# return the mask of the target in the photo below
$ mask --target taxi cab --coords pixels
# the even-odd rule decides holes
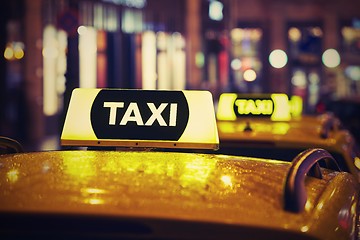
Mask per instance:
[[[220,146],[211,93],[204,91],[167,91],[100,89],[74,89],[61,136],[61,143],[67,150],[36,152],[23,152],[13,144],[6,144],[17,152],[0,155],[0,239],[250,239],[356,239],[358,231],[358,214],[359,186],[354,176],[329,164],[321,168],[319,162],[324,160],[328,163],[336,161],[329,152],[320,148],[307,149],[288,162],[276,160],[230,155],[183,152],[176,152],[175,149],[207,149],[215,151]],[[167,148],[175,151],[169,152],[158,150]]]
[[[217,112],[217,123],[219,132],[220,144],[220,153],[266,158],[271,158],[288,161],[307,148],[322,148],[328,151],[337,159],[337,163],[342,170],[352,173],[360,182],[360,153],[358,144],[351,133],[343,127],[339,119],[329,112],[319,115],[302,115],[302,103],[300,98],[295,96],[290,98],[285,94],[263,94],[253,95],[225,93],[220,96]]]

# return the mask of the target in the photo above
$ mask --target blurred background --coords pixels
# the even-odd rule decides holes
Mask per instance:
[[[304,102],[304,112],[311,114],[326,110],[334,101],[345,100],[353,104],[348,116],[360,115],[360,4],[358,0],[146,0],[13,0],[0,2],[0,43],[2,55],[0,59],[0,135],[14,138],[24,145],[25,151],[33,151],[58,149],[62,126],[71,91],[76,87],[91,88],[99,87],[153,89],[200,89],[212,91],[215,103],[221,92],[257,93],[281,92],[302,97]],[[350,120],[355,124],[360,125],[359,117]],[[340,104],[338,111],[344,110],[345,105]]]

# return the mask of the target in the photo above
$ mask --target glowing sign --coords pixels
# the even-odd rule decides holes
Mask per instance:
[[[219,143],[211,92],[205,91],[166,91],[144,90],[98,89],[79,89],[73,91],[66,118],[61,138],[61,144],[69,146],[116,146],[178,148],[204,148],[217,149]]]
[[[237,109],[237,114],[242,115],[250,115],[248,114],[257,115],[271,115],[273,112],[274,107],[273,106],[273,101],[264,99],[255,99],[257,100],[249,99],[236,99],[234,103]]]
[[[225,93],[220,96],[218,105],[217,116],[217,120],[235,120],[241,117],[267,117],[275,121],[290,120],[292,117],[301,115],[302,109],[302,99],[296,96],[292,97],[290,101],[286,94],[265,94],[251,95],[231,93]]]

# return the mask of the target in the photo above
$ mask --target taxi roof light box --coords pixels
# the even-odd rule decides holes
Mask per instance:
[[[136,90],[125,89],[86,89],[78,88],[73,90],[61,137],[61,145],[66,146],[96,146],[174,148],[209,149],[218,149],[219,143],[214,107],[211,92],[205,91]]]

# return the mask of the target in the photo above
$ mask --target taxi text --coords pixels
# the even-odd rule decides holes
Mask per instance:
[[[273,112],[273,101],[264,99],[265,100],[256,99],[258,100],[248,99],[238,99],[234,102],[237,107],[238,114],[245,115],[249,114],[258,115],[262,114],[265,115],[271,115]]]
[[[139,126],[152,126],[156,120],[160,126],[176,126],[177,112],[177,103],[161,103],[157,108],[154,103],[147,103],[147,105],[150,110],[152,114],[146,121],[145,125],[139,108],[137,102],[130,102],[125,112],[120,121],[119,125],[127,125],[128,122],[135,122]],[[104,102],[103,107],[110,109],[109,120],[109,125],[116,125],[117,113],[117,108],[125,108],[125,102]],[[164,119],[162,115],[163,111],[169,106],[170,108],[169,122],[167,123]]]

